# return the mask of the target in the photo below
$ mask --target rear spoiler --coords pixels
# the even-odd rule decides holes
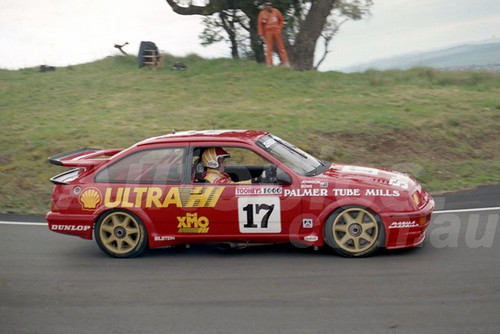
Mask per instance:
[[[122,151],[122,149],[110,149],[106,150],[94,148],[83,148],[75,150],[58,154],[50,157],[48,160],[51,164],[68,167],[74,167],[78,168],[81,167],[88,168],[96,166],[101,164],[108,160],[101,157],[110,157]]]

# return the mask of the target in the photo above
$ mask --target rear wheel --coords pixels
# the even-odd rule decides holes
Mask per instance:
[[[337,210],[327,219],[324,229],[324,234],[325,242],[338,253],[344,256],[353,257],[360,257],[370,255],[382,245],[384,241],[384,231],[381,220],[376,214],[365,208],[357,206],[344,207]]]
[[[136,216],[130,213],[123,211],[111,211],[100,217],[96,224],[94,231],[96,241],[100,248],[109,255],[113,257],[125,258],[138,256],[147,248],[147,239],[146,230],[141,220]]]

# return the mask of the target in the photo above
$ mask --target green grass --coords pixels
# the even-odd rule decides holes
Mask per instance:
[[[262,129],[276,134],[322,158],[338,162],[398,169],[411,172],[432,192],[461,189],[484,183],[500,182],[500,75],[480,72],[446,72],[425,68],[418,68],[406,71],[372,71],[348,74],[293,71],[281,68],[268,68],[250,61],[235,61],[227,59],[205,60],[193,55],[181,60],[166,54],[163,66],[156,70],[137,68],[135,57],[112,57],[93,63],[57,69],[53,72],[40,73],[37,68],[14,71],[0,70],[0,212],[44,213],[48,210],[52,187],[47,179],[65,169],[47,164],[47,156],[86,146],[109,148],[129,146],[142,139],[176,130],[218,128]],[[189,66],[186,71],[170,71],[170,65],[179,60]]]

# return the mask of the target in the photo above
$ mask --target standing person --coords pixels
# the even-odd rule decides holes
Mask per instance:
[[[290,67],[288,58],[282,39],[282,30],[284,22],[283,17],[280,11],[272,6],[272,1],[266,1],[264,9],[260,11],[258,18],[258,33],[260,37],[266,44],[266,60],[267,66],[273,66],[273,60],[272,62],[274,42],[276,43],[282,64],[287,67]]]

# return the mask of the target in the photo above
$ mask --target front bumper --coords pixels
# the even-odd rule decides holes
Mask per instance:
[[[427,235],[426,231],[430,223],[432,213],[436,204],[433,199],[429,197],[429,200],[425,206],[418,211],[406,213],[393,213],[385,214],[382,218],[384,222],[386,237],[386,249],[392,249],[414,247],[423,243]]]

